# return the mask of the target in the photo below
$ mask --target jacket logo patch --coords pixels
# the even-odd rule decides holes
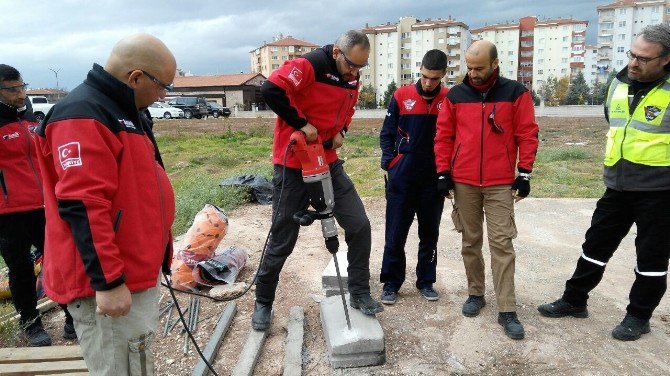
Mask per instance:
[[[407,99],[403,101],[403,103],[407,111],[411,111],[416,103],[416,100],[408,99]]]
[[[80,153],[80,142],[71,142],[58,147],[59,160],[61,164],[63,171],[70,167],[78,166],[82,166],[82,161]]]
[[[437,107],[438,111],[442,110],[443,106],[443,101],[439,101],[437,105]]]
[[[645,109],[645,117],[647,121],[651,121],[658,117],[659,115],[662,111],[661,109],[655,106],[645,106],[644,111]]]
[[[297,86],[301,83],[303,76],[303,72],[296,67],[294,67],[289,74],[288,77],[294,84],[296,86]]]
[[[18,132],[13,132],[15,133],[6,134],[2,136],[3,141],[4,140],[8,140],[20,137]]]
[[[125,119],[118,119],[119,123],[126,128],[135,129],[136,129],[136,127],[133,122]]]
[[[327,78],[336,82],[338,82],[341,80],[338,77],[329,73],[327,73],[326,76]]]

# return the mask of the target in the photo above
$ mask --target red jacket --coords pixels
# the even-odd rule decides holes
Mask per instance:
[[[47,296],[60,303],[67,303],[77,298],[92,296],[98,291],[108,290],[125,283],[132,293],[156,286],[160,268],[168,269],[172,251],[170,230],[174,217],[174,195],[166,173],[161,165],[154,139],[144,117],[136,109],[132,90],[106,72],[96,64],[85,82],[76,88],[62,101],[55,106],[38,130],[39,160],[45,187],[46,234],[43,282]]]
[[[275,124],[272,160],[274,164],[284,164],[284,155],[291,133],[309,123],[317,128],[321,141],[328,141],[342,130],[346,130],[354,113],[354,107],[357,102],[359,81],[358,77],[353,81],[345,82],[338,72],[333,58],[332,45],[328,45],[306,54],[299,58],[287,61],[282,67],[272,73],[261,89],[267,104],[278,116]],[[302,168],[299,161],[290,150],[286,160],[286,166],[292,168]],[[325,149],[326,160],[329,164],[337,160],[337,150]]]
[[[463,83],[452,88],[448,93],[438,117],[435,141],[435,150],[437,173],[450,171],[455,182],[479,186],[487,186],[512,184],[515,178],[515,167],[522,170],[532,171],[538,144],[538,126],[535,121],[533,102],[528,90],[522,84],[500,76],[485,96],[470,85],[467,76]],[[495,133],[493,123],[503,131]]]
[[[21,212],[43,208],[42,186],[37,159],[36,149],[34,143],[34,129],[37,124],[30,108],[20,114],[14,108],[0,102],[0,215],[10,213]]]

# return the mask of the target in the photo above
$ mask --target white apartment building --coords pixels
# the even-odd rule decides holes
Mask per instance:
[[[627,65],[628,61],[626,54],[633,40],[643,28],[649,25],[664,23],[668,24],[670,17],[670,0],[648,0],[644,1],[626,0],[621,0],[597,7],[598,15],[598,79],[604,82],[611,71],[619,71]]]
[[[487,40],[495,44],[498,51],[499,64],[500,68],[500,74],[504,77],[515,80],[518,80],[519,66],[520,27],[519,23],[502,23],[500,24],[494,24],[471,30],[472,36],[472,40]]]
[[[441,19],[420,21],[413,17],[402,17],[398,23],[373,26],[367,25],[362,31],[368,36],[371,46],[369,65],[361,71],[362,85],[370,84],[376,89],[377,101],[381,100],[389,84],[394,81],[397,86],[412,84],[419,78],[419,70],[424,53],[432,49],[440,49],[448,55],[448,67],[444,83],[451,87],[459,75],[465,74],[464,52],[469,44],[469,33],[467,24],[451,19]]]
[[[305,53],[315,50],[319,45],[294,38],[291,36],[284,37],[281,33],[278,36],[274,37],[272,42],[268,43],[264,42],[263,45],[249,52],[250,58],[251,73],[260,73],[267,77],[275,70],[279,68],[284,62],[301,56]]]
[[[584,64],[584,68],[583,73],[586,83],[592,88],[598,79],[597,75],[598,73],[597,64],[598,54],[598,50],[597,46],[593,45],[585,45]]]
[[[541,20],[535,24],[534,33],[533,76],[533,88],[538,89],[551,77],[558,79],[567,76],[569,77],[584,69],[585,35],[588,21],[570,19]]]

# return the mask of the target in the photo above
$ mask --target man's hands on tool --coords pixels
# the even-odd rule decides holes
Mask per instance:
[[[450,171],[444,171],[439,173],[438,172],[437,187],[438,194],[444,197],[448,198],[452,198],[453,192],[455,186],[451,176]]]
[[[306,141],[311,142],[312,142],[316,141],[318,136],[318,132],[316,128],[312,125],[308,123],[308,124],[301,128],[299,129],[305,134],[306,140]]]
[[[96,291],[96,313],[102,315],[114,317],[126,316],[130,311],[132,303],[132,299],[130,291],[124,283],[112,289],[104,291]]]
[[[523,169],[519,169],[519,173],[511,187],[512,192],[515,202],[517,202],[523,199],[529,195],[530,191],[530,187],[531,171]]]

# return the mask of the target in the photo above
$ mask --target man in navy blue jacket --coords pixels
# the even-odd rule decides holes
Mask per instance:
[[[388,173],[386,185],[386,231],[384,252],[380,280],[384,285],[381,300],[383,304],[395,304],[397,297],[397,293],[405,279],[406,260],[404,248],[410,227],[416,214],[418,222],[419,247],[416,271],[416,287],[424,298],[434,301],[440,297],[432,285],[436,281],[437,247],[440,220],[443,208],[444,198],[438,194],[434,149],[437,115],[448,90],[440,83],[446,73],[447,57],[443,51],[434,49],[427,52],[423,57],[419,79],[416,84],[402,87],[396,91],[391,99],[380,135],[380,144],[382,151],[381,168]]]

